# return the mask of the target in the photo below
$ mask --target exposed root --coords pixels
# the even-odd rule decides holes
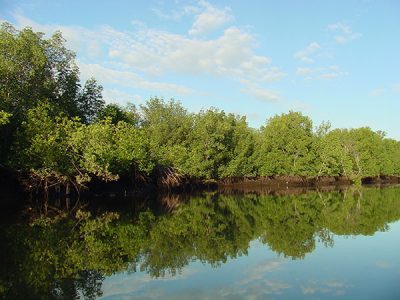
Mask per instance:
[[[186,180],[186,176],[180,174],[177,170],[172,167],[167,167],[161,166],[157,168],[157,185],[169,188],[177,187],[182,185]]]

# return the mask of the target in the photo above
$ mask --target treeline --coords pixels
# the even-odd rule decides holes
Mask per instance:
[[[18,31],[9,24],[3,23],[0,32],[0,164],[29,175],[30,182],[46,187],[54,184],[71,183],[78,188],[94,178],[106,181],[116,180],[122,176],[143,180],[156,179],[163,185],[179,185],[184,178],[190,177],[205,180],[216,180],[236,176],[269,176],[273,175],[306,176],[344,176],[354,181],[371,176],[400,176],[400,142],[386,138],[382,131],[376,132],[367,127],[355,129],[331,129],[328,122],[314,128],[311,118],[292,111],[268,119],[263,127],[257,130],[249,127],[244,117],[213,108],[194,113],[188,112],[178,101],[153,98],[138,107],[131,104],[123,108],[115,104],[106,104],[102,97],[102,88],[93,78],[80,85],[79,70],[75,62],[75,54],[65,47],[65,41],[59,32],[48,39],[28,28]]]

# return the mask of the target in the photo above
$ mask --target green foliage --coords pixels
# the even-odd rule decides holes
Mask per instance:
[[[389,175],[395,175],[399,176],[400,174],[400,142],[392,139],[383,139],[383,150],[381,158],[381,162],[382,174]]]
[[[230,157],[229,161],[226,165],[226,167],[221,168],[221,177],[242,176],[252,176],[256,175],[256,168],[254,158],[256,138],[255,136],[256,134],[254,130],[248,127],[245,117],[240,117],[236,116],[234,122],[232,143]]]
[[[358,183],[364,176],[400,175],[400,149],[399,142],[385,138],[382,133],[373,131],[369,128],[329,130],[329,124],[323,124],[313,133],[311,120],[299,113],[292,112],[271,118],[259,132],[249,128],[245,118],[214,109],[202,111],[197,114],[189,114],[179,103],[172,100],[168,103],[156,98],[150,100],[141,108],[142,117],[133,105],[124,109],[116,105],[108,105],[98,112],[96,123],[85,124],[76,118],[69,118],[47,101],[39,102],[38,106],[27,111],[25,120],[22,124],[13,149],[18,156],[13,157],[11,165],[21,170],[32,170],[41,178],[48,176],[58,178],[62,181],[72,180],[80,184],[89,181],[92,175],[107,181],[113,180],[133,169],[149,174],[158,166],[170,167],[182,174],[209,180],[216,180],[227,177],[265,175],[344,176]]]
[[[269,119],[265,127],[261,128],[261,138],[258,156],[259,170],[261,175],[313,175],[315,157],[314,144],[315,139],[312,130],[312,121],[298,112],[291,112],[273,117]]]
[[[101,178],[108,180],[113,179],[114,176],[125,173],[134,167],[141,172],[149,173],[152,169],[152,165],[148,158],[148,151],[144,139],[143,132],[139,130],[132,125],[121,121],[116,124],[112,124],[110,120],[107,119],[101,122],[82,127],[83,131],[76,131],[71,139],[70,145],[75,152],[76,150],[76,155],[81,157],[80,166]]]
[[[103,120],[107,118],[110,119],[113,124],[116,124],[121,121],[139,127],[140,117],[134,104],[130,104],[125,108],[120,107],[118,104],[113,104],[108,104],[103,107],[97,114],[97,120],[99,121]]]
[[[385,139],[382,133],[373,131],[367,127],[348,130],[337,129],[327,133],[319,138],[317,141],[318,164],[317,165],[319,175],[343,175],[355,180],[370,176],[389,175],[395,175],[399,174],[397,169],[399,157],[398,148],[399,143],[393,140]]]
[[[318,176],[322,175],[339,176],[341,175],[346,176],[352,176],[353,172],[353,163],[348,151],[350,149],[349,147],[348,134],[346,130],[334,130],[319,137],[316,144],[316,152],[318,157],[316,167]]]
[[[89,213],[78,211],[76,219],[67,218],[65,217],[54,220],[47,218],[40,219],[29,226],[24,225],[18,228],[19,235],[17,239],[6,236],[11,242],[14,249],[18,249],[20,258],[18,269],[20,273],[11,275],[12,281],[6,282],[14,285],[7,290],[9,299],[16,299],[24,296],[30,299],[60,299],[60,293],[67,299],[77,299],[80,292],[84,294],[86,299],[94,299],[102,294],[101,289],[101,284],[104,279],[104,275],[110,275],[114,272],[128,268],[130,263],[134,263],[139,251],[139,244],[147,232],[139,231],[146,227],[140,223],[136,226],[120,224],[120,226],[116,226],[119,216],[114,213],[107,213],[96,218],[92,218]],[[8,260],[4,265],[10,266],[14,263]],[[24,235],[30,235],[30,239],[21,238]]]
[[[181,170],[187,158],[187,154],[189,146],[189,141],[188,137],[191,133],[193,120],[192,116],[182,106],[179,102],[172,100],[166,102],[162,99],[152,98],[140,107],[143,115],[142,125],[145,135],[148,139],[150,148],[151,156],[159,165],[170,166]]]
[[[15,134],[22,123],[26,120],[28,111],[37,106],[39,101],[46,99],[52,109],[69,117],[80,116],[84,122],[90,123],[104,104],[101,94],[102,87],[98,85],[94,79],[89,79],[81,90],[79,76],[79,70],[75,62],[75,54],[64,46],[66,42],[60,32],[55,32],[50,39],[45,39],[43,33],[34,32],[31,28],[27,27],[19,31],[7,23],[2,23],[0,30],[0,110],[11,113],[10,124],[1,128],[0,154],[1,160],[5,160],[10,154],[10,148],[15,141]]]
[[[251,159],[254,149],[254,141],[253,132],[248,126],[245,118],[226,113],[214,108],[196,114],[194,118],[194,125],[190,137],[190,141],[189,156],[186,162],[185,171],[191,175],[207,179],[217,179],[230,176],[239,176],[252,175],[254,167],[251,163]]]
[[[189,174],[199,177],[209,179],[216,179],[220,178],[223,169],[229,161],[232,149],[233,129],[233,124],[235,121],[234,115],[227,115],[222,111],[215,109],[208,109],[210,110],[202,111],[196,115],[194,121],[194,127],[191,135],[190,152],[186,167]]]
[[[120,174],[124,174],[134,167],[139,171],[149,173],[153,166],[149,163],[147,149],[144,142],[143,133],[132,125],[122,122],[112,125],[111,120],[107,119],[98,123],[87,125],[82,124],[78,119],[69,119],[64,116],[59,115],[51,117],[52,110],[48,103],[40,103],[38,107],[29,110],[27,114],[27,121],[22,124],[18,139],[19,143],[15,147],[15,151],[21,154],[10,163],[15,167],[22,170],[29,170],[33,178],[37,177],[42,180],[60,182],[58,183],[69,182],[80,185],[91,180],[92,175],[106,181],[117,179]]]
[[[82,121],[87,124],[92,123],[96,118],[99,113],[103,109],[105,105],[105,101],[103,99],[102,94],[102,90],[103,90],[102,86],[98,85],[94,78],[89,78],[91,79],[87,80],[77,100],[78,102],[78,107],[81,114]]]
[[[7,23],[2,23],[0,33],[0,163],[5,164],[8,160],[10,166],[36,176],[41,180],[53,178],[57,181],[83,184],[95,176],[104,180],[114,180],[132,170],[159,176],[190,176],[205,180],[219,180],[227,177],[260,175],[319,176],[343,176],[360,183],[362,178],[373,176],[400,175],[400,145],[398,141],[387,139],[382,132],[376,132],[367,127],[355,129],[330,129],[330,123],[323,123],[314,132],[311,119],[296,111],[271,117],[259,131],[249,127],[245,118],[213,108],[190,114],[178,101],[152,98],[138,109],[133,105],[122,107],[115,104],[106,105],[102,97],[102,88],[92,77],[81,88],[74,53],[65,47],[65,41],[58,31],[49,39],[29,28],[18,31]]]
[[[7,124],[9,121],[9,119],[12,115],[11,114],[4,111],[0,110],[0,126],[3,125]]]
[[[26,28],[19,31],[15,30],[9,23],[3,23],[0,30],[0,101],[1,105],[0,109],[4,109],[20,119],[28,109],[35,106],[38,99],[46,98],[56,105],[62,110],[72,115],[77,114],[75,102],[79,87],[78,69],[74,61],[75,57],[74,53],[65,48],[65,41],[62,37],[60,32],[56,32],[51,38],[47,40],[43,38],[43,34],[33,32],[31,28]]]
[[[10,165],[17,169],[30,171],[35,176],[42,178],[49,178],[53,177],[60,182],[66,182],[75,175],[75,170],[68,156],[66,156],[68,144],[68,140],[71,133],[83,125],[75,120],[68,120],[67,118],[59,116],[51,116],[55,113],[47,102],[42,102],[35,108],[29,109],[27,113],[26,120],[23,122],[18,134],[17,142],[14,146],[13,150],[20,155],[12,158]]]

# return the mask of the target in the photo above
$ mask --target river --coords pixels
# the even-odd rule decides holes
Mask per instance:
[[[1,263],[0,280],[0,297],[9,299],[267,299],[400,299],[400,186],[352,188],[327,191],[286,191],[276,192],[254,191],[250,192],[230,191],[203,192],[192,195],[160,195],[154,200],[129,199],[136,204],[117,209],[106,207],[65,211],[61,209],[55,214],[3,222],[0,237]]]

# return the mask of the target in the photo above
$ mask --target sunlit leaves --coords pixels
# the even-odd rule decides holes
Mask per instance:
[[[261,129],[261,137],[257,164],[259,164],[260,174],[265,175],[313,175],[314,169],[315,152],[313,147],[314,145],[314,136],[312,130],[312,122],[310,118],[304,116],[298,112],[289,112],[288,114],[284,114],[270,118],[267,122],[266,126]]]
[[[0,110],[0,126],[3,125],[7,124],[9,121],[9,119],[12,115],[11,114],[4,111]]]
[[[151,163],[148,159],[147,149],[142,132],[132,125],[122,122],[113,125],[109,119],[89,125],[84,125],[77,119],[69,119],[61,115],[51,116],[51,108],[48,103],[44,102],[37,107],[28,111],[27,121],[23,123],[15,149],[20,154],[10,163],[18,169],[28,170],[34,175],[39,176],[44,179],[54,177],[61,183],[68,181],[81,185],[90,180],[92,176],[108,181],[117,179],[119,175],[128,172],[131,168],[135,168],[139,171],[147,173],[151,171],[152,167]]]
[[[104,104],[101,93],[103,88],[93,79],[89,79],[82,89],[80,84],[79,71],[75,61],[75,53],[65,47],[66,42],[60,32],[55,32],[50,38],[46,39],[43,33],[35,32],[29,27],[19,30],[15,29],[11,24],[2,23],[0,30],[0,110],[12,114],[9,125],[1,127],[0,158],[2,164],[10,154],[10,148],[15,141],[15,133],[21,125],[27,118],[27,112],[37,106],[39,102],[45,100],[51,105],[52,109],[69,117],[80,117],[82,121],[89,123],[93,121],[97,113]]]

